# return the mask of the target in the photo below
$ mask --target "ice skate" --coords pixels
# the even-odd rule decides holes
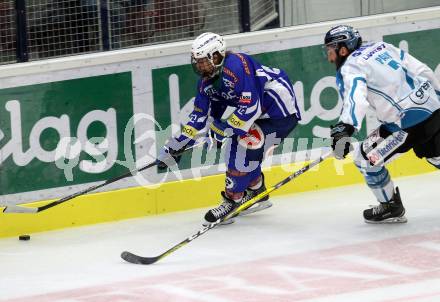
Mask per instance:
[[[393,197],[390,202],[385,203],[381,203],[378,205],[364,211],[363,214],[366,223],[376,224],[393,223],[405,223],[408,221],[404,215],[405,213],[405,209],[401,201],[400,194],[397,186]]]
[[[247,209],[244,210],[239,213],[239,216],[242,216],[257,212],[268,208],[272,206],[273,205],[269,200],[269,195],[267,195]],[[266,188],[264,180],[264,176],[262,173],[262,184],[260,188],[254,190],[249,188],[246,190],[246,194],[243,198],[241,202],[241,204],[243,204],[266,190]]]
[[[222,191],[221,193],[223,200],[221,204],[217,207],[209,210],[205,215],[205,222],[202,224],[205,225],[205,226],[215,222],[220,219],[224,218],[225,217],[231,213],[240,205],[240,201],[237,202],[231,199],[226,196],[225,192]],[[230,224],[234,222],[233,218],[228,220],[221,223],[222,225],[226,224]]]

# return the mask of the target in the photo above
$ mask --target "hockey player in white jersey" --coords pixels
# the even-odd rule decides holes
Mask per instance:
[[[332,145],[336,159],[343,159],[352,149],[350,137],[360,129],[367,110],[370,106],[374,110],[381,125],[374,131],[358,146],[354,147],[354,162],[364,176],[367,183],[379,201],[379,205],[364,211],[363,215],[366,223],[383,223],[406,222],[405,211],[398,188],[395,188],[385,165],[399,155],[413,149],[418,158],[424,158],[435,167],[440,168],[440,83],[431,69],[409,54],[385,42],[362,43],[362,39],[358,31],[349,26],[341,25],[329,30],[325,37],[325,47],[328,61],[336,65],[337,71],[336,79],[343,105],[339,122],[331,129]]]

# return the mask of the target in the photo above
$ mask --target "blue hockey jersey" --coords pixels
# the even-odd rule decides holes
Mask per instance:
[[[200,130],[204,129],[209,115],[216,119],[220,119],[228,106],[236,107],[235,111],[227,118],[227,122],[237,136],[246,134],[252,125],[257,119],[268,118],[279,119],[294,114],[300,121],[300,115],[292,85],[286,73],[280,69],[267,67],[262,65],[250,56],[242,53],[233,53],[229,52],[226,56],[220,75],[213,79],[200,79],[197,86],[197,93],[194,103],[194,108],[190,116],[190,120],[182,129],[182,138],[193,138]]]

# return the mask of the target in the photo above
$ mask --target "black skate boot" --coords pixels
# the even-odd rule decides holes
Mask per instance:
[[[395,192],[390,202],[385,203],[381,203],[378,205],[364,211],[363,214],[366,223],[378,224],[385,223],[405,223],[408,221],[404,215],[405,213],[405,209],[402,203],[398,187],[396,187]]]
[[[247,209],[244,210],[239,213],[239,216],[247,215],[252,213],[266,209],[272,206],[273,205],[269,200],[269,195],[267,195],[260,200]],[[241,204],[243,204],[266,190],[265,182],[264,178],[264,174],[262,174],[262,184],[260,188],[253,190],[249,188],[246,190],[246,194],[245,195],[242,199],[240,203]]]
[[[240,204],[240,202],[236,202],[226,196],[225,192],[222,191],[221,193],[223,200],[223,202],[217,207],[209,210],[205,215],[205,221],[202,225],[207,225],[225,217],[236,209]],[[222,224],[229,224],[234,222],[233,218],[226,221],[222,222]]]

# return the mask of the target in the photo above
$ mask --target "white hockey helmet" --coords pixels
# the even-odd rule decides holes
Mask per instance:
[[[207,58],[210,63],[214,66],[214,70],[210,77],[213,77],[218,74],[223,64],[226,53],[226,44],[222,36],[211,32],[207,32],[200,35],[196,38],[192,44],[191,56],[193,68],[196,73],[206,76],[206,74],[201,74],[201,72],[197,69],[196,64],[198,59]],[[213,60],[213,55],[218,52],[222,56],[222,60],[219,64],[215,64]]]

